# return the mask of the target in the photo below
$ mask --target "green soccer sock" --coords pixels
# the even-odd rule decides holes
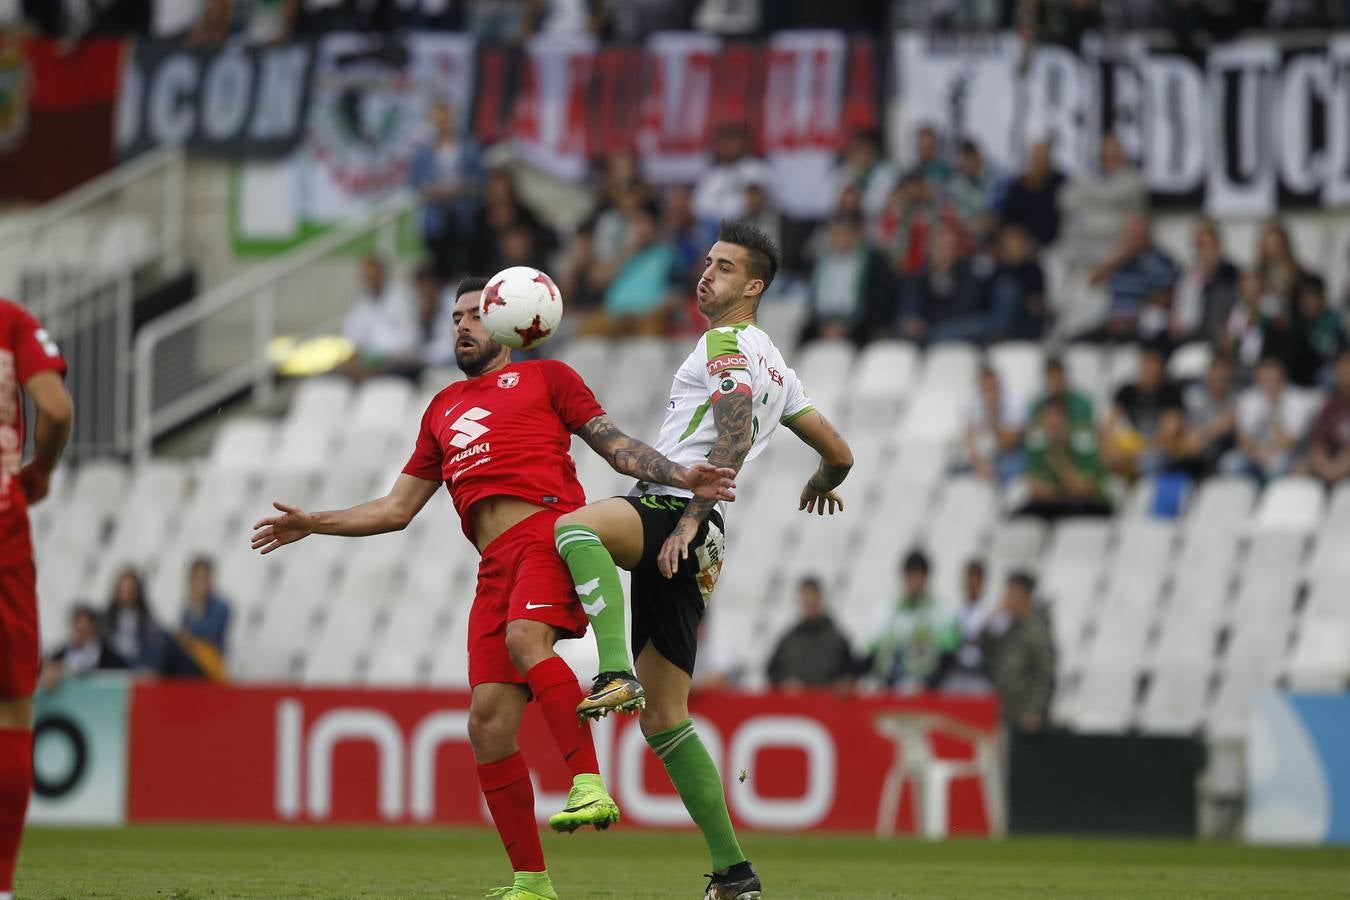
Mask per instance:
[[[689,814],[702,833],[709,849],[713,871],[720,871],[747,860],[737,840],[729,815],[720,776],[712,759],[696,733],[692,720],[688,719],[673,728],[647,737],[648,743],[662,761]]]
[[[594,531],[584,526],[559,526],[555,533],[555,545],[571,574],[580,600],[593,628],[599,653],[599,672],[631,672],[632,668],[629,658],[623,592],[616,565],[611,555]]]
[[[542,897],[558,900],[547,871],[539,872],[514,872],[513,886],[520,889],[527,890]]]

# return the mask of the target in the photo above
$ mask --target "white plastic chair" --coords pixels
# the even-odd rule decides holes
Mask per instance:
[[[1215,531],[1241,531],[1246,527],[1256,498],[1256,486],[1250,479],[1234,476],[1217,476],[1204,480],[1184,522],[1188,536]]]
[[[249,473],[260,471],[271,465],[274,458],[272,453],[275,429],[271,421],[255,417],[241,417],[228,420],[216,435],[212,445],[209,461],[211,467],[218,470]]]
[[[913,343],[895,340],[881,340],[869,344],[862,352],[858,362],[854,380],[856,387],[854,394],[857,404],[865,408],[887,401],[897,401],[905,397],[913,388],[918,368],[919,355]]]
[[[1013,396],[1029,402],[1042,391],[1044,376],[1044,351],[1039,343],[1024,341],[1009,341],[994,345],[988,352],[988,362],[998,372],[1004,390]]]
[[[905,784],[910,782],[915,800],[916,829],[925,839],[936,840],[948,837],[949,789],[953,781],[964,778],[979,778],[990,835],[1001,836],[1005,829],[1000,743],[997,735],[940,715],[921,713],[888,713],[875,717],[874,728],[894,743],[893,763],[884,780],[878,806],[877,835],[885,838],[894,834],[901,795]],[[969,760],[949,760],[936,757],[929,740],[935,734],[949,734],[974,745],[974,758]]]
[[[1287,670],[1290,688],[1294,690],[1336,692],[1344,690],[1350,675],[1350,617],[1331,619],[1312,619],[1304,621],[1291,653]]]
[[[1137,683],[1135,670],[1129,664],[1117,662],[1094,664],[1085,670],[1074,700],[1071,720],[1076,730],[1087,733],[1119,733],[1127,729],[1133,715]]]
[[[380,377],[363,382],[357,390],[350,425],[355,428],[379,428],[412,433],[423,411],[412,407],[413,391],[411,384],[405,379],[394,377]]]
[[[303,423],[330,431],[346,418],[352,399],[352,385],[346,378],[332,377],[318,377],[305,380],[298,385],[285,416],[287,423]]]
[[[1191,662],[1176,662],[1158,668],[1139,711],[1138,721],[1140,728],[1145,734],[1164,735],[1191,735],[1200,727],[1209,687],[1210,671],[1206,664]]]
[[[1190,342],[1175,350],[1168,361],[1168,374],[1174,379],[1183,381],[1203,378],[1208,368],[1214,352],[1208,342]]]
[[[1320,523],[1324,511],[1325,499],[1323,487],[1317,480],[1304,476],[1287,476],[1279,479],[1266,487],[1258,506],[1253,524],[1254,531],[1289,531],[1305,533],[1315,530]]]
[[[81,465],[75,473],[74,498],[87,514],[96,516],[101,521],[122,509],[130,479],[127,468],[123,463],[113,460],[92,460]]]

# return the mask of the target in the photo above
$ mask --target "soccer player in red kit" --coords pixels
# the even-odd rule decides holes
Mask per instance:
[[[483,794],[515,872],[514,883],[488,895],[506,900],[557,900],[545,866],[534,816],[534,797],[529,773],[515,740],[526,701],[535,699],[575,779],[565,809],[549,820],[554,829],[568,831],[587,824],[601,829],[618,820],[619,810],[601,781],[590,731],[574,713],[584,694],[572,670],[553,650],[556,640],[583,636],[588,624],[567,568],[554,550],[555,519],[586,502],[569,453],[571,435],[576,432],[617,470],[636,478],[683,486],[704,497],[732,499],[731,471],[701,463],[685,468],[622,433],[608,418],[583,380],[565,364],[551,360],[512,362],[509,349],[490,339],[479,318],[479,298],[487,280],[474,278],[460,283],[454,309],[457,363],[469,378],[442,389],[425,411],[413,454],[388,495],[348,509],[313,514],[276,502],[280,515],[258,521],[251,545],[265,553],[312,534],[359,536],[402,530],[444,483],[461,518],[464,532],[481,552],[478,581],[469,621],[470,738]]]
[[[14,869],[32,784],[32,699],[41,662],[35,572],[27,508],[46,497],[50,476],[69,438],[73,408],[63,380],[67,365],[45,330],[23,307],[0,299],[0,900],[12,900]],[[38,413],[34,429],[35,456],[28,464],[20,466],[26,433],[21,390],[31,397]]]

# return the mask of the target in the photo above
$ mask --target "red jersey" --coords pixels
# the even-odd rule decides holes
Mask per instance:
[[[577,372],[555,359],[512,363],[499,370],[449,385],[434,397],[424,414],[414,452],[402,471],[414,477],[445,482],[460,518],[464,532],[473,541],[468,512],[475,502],[490,496],[514,496],[545,508],[570,511],[584,505],[585,499],[570,452],[572,434],[604,411]]]
[[[54,371],[64,375],[67,367],[56,346],[40,323],[23,308],[9,301],[0,300],[0,567],[29,562],[32,556],[26,499],[16,476],[20,469],[25,437],[25,427],[21,389],[32,376],[44,371]]]

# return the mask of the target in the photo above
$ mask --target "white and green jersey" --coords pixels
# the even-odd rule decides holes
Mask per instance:
[[[744,462],[753,461],[780,423],[786,424],[813,409],[795,372],[788,367],[767,333],[752,323],[740,323],[708,330],[677,371],[673,380],[667,410],[655,449],[684,467],[706,459],[718,434],[710,406],[722,396],[734,393],[750,394],[754,404],[752,444]],[[688,490],[641,481],[637,487],[646,493],[692,496]]]

